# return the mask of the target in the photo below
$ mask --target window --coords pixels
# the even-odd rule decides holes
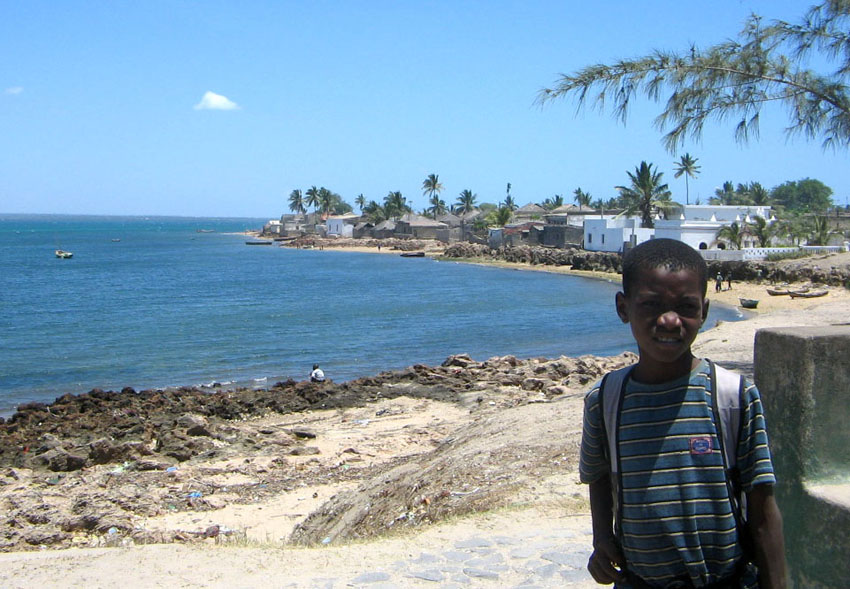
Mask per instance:
[[[601,243],[604,244],[605,242],[605,236],[606,235],[602,234],[601,239]]]
[[[588,235],[588,242],[589,244],[592,243],[592,235],[590,232]]]

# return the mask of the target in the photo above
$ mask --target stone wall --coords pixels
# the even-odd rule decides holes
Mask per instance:
[[[763,329],[757,332],[755,348],[755,380],[762,394],[778,481],[775,494],[783,514],[787,556],[794,586],[800,588],[847,587],[847,564],[850,560],[850,405],[850,325],[832,327]]]

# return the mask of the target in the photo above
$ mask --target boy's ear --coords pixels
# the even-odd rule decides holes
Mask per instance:
[[[706,297],[703,302],[702,318],[702,322],[703,324],[706,320],[708,315],[709,309],[709,299]]]
[[[628,309],[626,297],[623,292],[618,292],[615,296],[615,302],[617,313],[623,323],[629,323]]]

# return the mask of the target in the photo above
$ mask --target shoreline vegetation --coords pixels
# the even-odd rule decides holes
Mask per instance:
[[[571,529],[584,534],[590,526],[586,487],[577,485],[577,456],[583,392],[606,371],[636,360],[630,352],[619,356],[543,359],[449,357],[441,366],[420,365],[342,383],[279,382],[266,389],[242,389],[211,393],[188,387],[164,391],[93,392],[62,397],[52,404],[28,403],[0,427],[0,495],[7,517],[0,524],[0,578],[5,586],[71,585],[96,576],[101,587],[123,582],[128,568],[143,570],[148,587],[176,575],[188,586],[209,586],[211,579],[232,579],[263,586],[271,574],[300,586],[311,586],[326,568],[353,579],[358,571],[387,569],[403,555],[450,549],[455,541],[508,528],[514,534]],[[760,300],[745,322],[721,323],[699,335],[694,351],[751,376],[755,330],[765,327],[833,324],[850,316],[850,290],[831,285],[826,296],[814,300],[767,295],[768,280],[733,280],[731,290],[716,291],[710,282],[708,297],[714,303],[738,306],[740,297]],[[850,253],[774,263],[773,271],[802,277],[831,276],[835,281],[850,274]],[[617,273],[471,257],[442,259],[619,281]],[[410,250],[325,240],[309,244],[327,252],[346,251],[391,255],[417,250],[438,258],[446,249],[429,243],[409,243]],[[516,584],[523,580],[506,572],[500,581]],[[247,558],[259,565],[243,570]],[[272,556],[286,549],[286,559]]]

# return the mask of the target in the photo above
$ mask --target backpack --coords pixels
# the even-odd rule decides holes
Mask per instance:
[[[723,459],[727,489],[740,541],[746,556],[752,554],[750,540],[746,525],[746,505],[745,496],[741,491],[736,457],[744,407],[744,379],[739,375],[708,360],[710,375],[713,414],[717,437]],[[620,466],[618,450],[618,427],[623,394],[629,374],[634,369],[634,365],[607,373],[599,385],[599,403],[602,410],[602,431],[605,438],[603,449],[609,462],[612,493],[618,521],[622,518],[619,512],[622,501],[619,478]]]

